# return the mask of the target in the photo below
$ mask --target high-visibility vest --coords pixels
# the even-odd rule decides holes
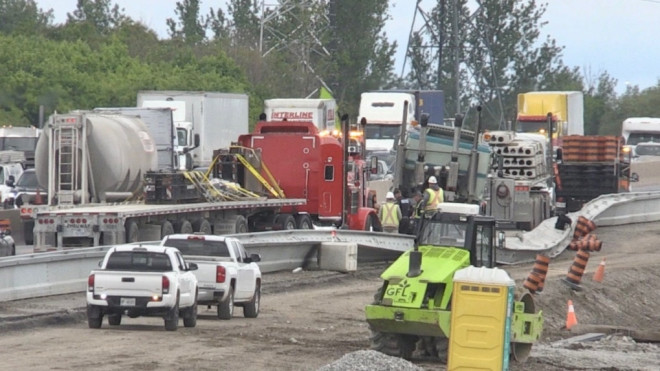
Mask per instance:
[[[434,211],[436,210],[438,205],[443,202],[444,198],[444,196],[442,188],[440,188],[436,191],[431,188],[427,188],[426,191],[429,195],[429,199],[425,207],[425,211]]]
[[[388,202],[381,206],[381,222],[384,227],[398,227],[399,223],[399,215],[397,212],[398,204],[392,202]]]

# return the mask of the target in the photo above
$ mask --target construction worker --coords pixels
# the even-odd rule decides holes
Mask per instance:
[[[418,230],[420,222],[422,215],[423,205],[422,207],[423,195],[419,190],[415,190],[412,200],[413,206],[412,220],[411,227],[408,233],[410,234],[417,235]]]
[[[434,213],[437,209],[438,205],[444,201],[444,191],[439,186],[437,180],[435,176],[430,176],[428,180],[429,187],[425,190],[422,203],[424,212],[427,213]]]
[[[397,233],[399,228],[399,223],[402,218],[401,210],[399,206],[395,201],[395,197],[392,191],[386,194],[386,202],[380,207],[379,211],[379,215],[384,232],[391,233]]]
[[[403,198],[401,190],[399,188],[395,188],[393,192],[397,203],[401,209],[402,217],[399,224],[399,233],[404,234],[408,233],[409,228],[411,223],[411,218],[414,206],[413,202],[411,198]]]

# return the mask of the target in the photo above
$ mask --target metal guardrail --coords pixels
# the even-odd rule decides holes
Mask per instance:
[[[259,264],[262,272],[266,273],[302,267],[316,267],[317,263],[318,249],[323,242],[354,242],[358,244],[358,261],[393,259],[401,253],[413,247],[413,236],[339,230],[334,232],[327,230],[297,230],[240,234],[232,235],[243,242],[247,249],[252,253],[259,253],[263,259]],[[83,248],[23,255],[0,258],[0,302],[35,297],[84,291],[89,273],[92,269],[96,268],[110,246]],[[148,241],[141,244],[157,244],[161,241]]]
[[[643,192],[603,195],[585,204],[581,210],[568,214],[572,221],[571,227],[564,230],[555,229],[556,217],[545,220],[534,230],[507,237],[505,241],[506,249],[497,251],[497,263],[508,264],[534,261],[537,254],[543,253],[551,257],[559,255],[567,248],[571,241],[578,217],[582,216],[593,221],[596,225],[601,227],[617,225],[660,221],[660,191]]]
[[[413,247],[414,240],[413,236],[341,230],[296,230],[241,234],[233,235],[242,241],[250,252],[259,253],[262,257],[261,268],[264,273],[315,265],[318,249],[323,242],[353,242],[358,244],[358,261],[392,259]],[[507,264],[534,260],[536,254],[542,252],[552,257],[561,253],[570,242],[577,217],[581,215],[593,220],[599,226],[660,221],[660,192],[646,192],[602,196],[590,202],[578,212],[569,214],[573,221],[572,229],[558,230],[554,228],[556,218],[547,219],[535,230],[508,237],[505,242],[507,248],[498,250],[497,262]],[[26,298],[84,291],[88,274],[94,268],[110,246],[104,246],[25,255],[0,258],[0,302]]]

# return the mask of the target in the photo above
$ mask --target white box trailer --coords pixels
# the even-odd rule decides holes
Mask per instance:
[[[137,97],[137,107],[164,107],[176,109],[173,113],[177,130],[177,144],[190,148],[189,153],[192,159],[192,167],[206,167],[211,164],[214,149],[229,148],[230,144],[237,140],[239,135],[248,133],[249,115],[249,97],[245,94],[196,91],[139,91]],[[195,136],[199,136],[199,146],[195,148],[194,143]],[[185,102],[185,115],[180,112],[183,106],[181,102]],[[181,117],[185,117],[185,122],[179,121]]]
[[[281,121],[285,120],[292,121],[311,121],[320,131],[327,130],[332,131],[335,127],[336,103],[334,99],[304,99],[289,98],[285,99],[269,99],[264,101],[264,111],[267,121]]]

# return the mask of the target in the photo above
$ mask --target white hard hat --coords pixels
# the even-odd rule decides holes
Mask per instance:
[[[429,184],[437,184],[437,180],[435,176],[431,176],[428,181]]]
[[[394,192],[387,192],[386,197],[386,199],[395,199],[395,197],[393,193]]]

